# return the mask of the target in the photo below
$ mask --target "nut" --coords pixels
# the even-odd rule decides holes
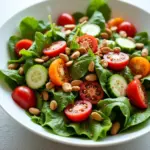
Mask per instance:
[[[95,67],[94,61],[91,61],[88,67],[89,72],[94,72],[94,65]]]
[[[120,31],[119,33],[122,38],[126,38],[127,37],[127,33],[124,31]]]
[[[83,23],[84,21],[88,21],[88,18],[89,17],[85,16],[79,19],[79,23]]]
[[[108,28],[105,29],[106,33],[110,36],[109,37],[112,35],[112,31]]]
[[[148,56],[148,49],[146,48],[144,48],[141,53],[142,56],[144,57]]]
[[[94,120],[98,121],[102,121],[103,120],[102,116],[98,113],[96,112],[92,112],[91,114],[91,118]]]
[[[87,50],[85,48],[81,47],[81,48],[77,50],[81,53],[79,54],[83,54],[87,53]]]
[[[36,58],[33,60],[37,63],[43,63],[44,61],[44,60],[40,58]]]
[[[50,103],[50,109],[52,110],[56,110],[58,105],[56,101],[54,100],[53,99]]]
[[[62,86],[63,91],[66,92],[71,92],[72,91],[72,87],[70,83],[64,83]]]
[[[113,123],[111,130],[111,135],[116,135],[118,132],[120,128],[120,123],[118,122],[114,122],[116,123]]]
[[[112,51],[111,48],[107,47],[103,47],[101,48],[100,49],[102,54],[106,54]]]
[[[80,56],[80,52],[79,51],[75,51],[71,56],[72,59],[76,59]]]
[[[72,89],[72,91],[80,91],[80,87],[78,86],[73,86]]]
[[[114,53],[118,53],[122,50],[121,49],[120,47],[117,47],[113,48],[113,50]]]
[[[49,83],[46,83],[46,89],[49,90],[53,88],[54,86],[55,85],[51,82],[47,82]]]
[[[112,26],[111,29],[112,32],[116,32],[118,28],[116,27],[118,26]]]
[[[29,107],[29,112],[33,115],[39,115],[40,114],[40,110],[36,108],[32,107],[30,109]]]
[[[142,75],[138,74],[140,75],[136,75],[135,74],[134,79],[141,79],[142,77]]]
[[[75,24],[67,24],[63,27],[68,30],[69,28],[69,30],[73,30],[76,26]]]
[[[22,67],[20,67],[18,71],[19,74],[22,75],[24,74],[24,68]]]
[[[20,64],[14,63],[13,64],[9,64],[8,66],[8,70],[9,69],[13,70],[11,69],[17,69],[19,65]]]
[[[106,39],[110,38],[109,37],[108,33],[104,32],[100,34],[101,38]]]
[[[47,91],[43,91],[42,94],[43,100],[47,101],[49,99],[49,95]]]
[[[109,67],[108,66],[108,62],[106,60],[102,59],[101,62],[102,66],[105,68]]]
[[[68,61],[66,64],[67,67],[70,67],[73,63],[73,61]]]
[[[138,50],[142,50],[144,48],[144,44],[142,43],[136,43],[136,49]]]
[[[70,30],[66,30],[65,33],[66,36],[69,36],[72,31]]]
[[[90,74],[88,75],[84,78],[88,81],[96,81],[97,80],[97,76],[94,74]]]
[[[79,86],[84,82],[81,80],[73,80],[71,83],[72,86]]]
[[[49,60],[49,56],[43,56],[40,58],[44,60],[44,62],[45,62]]]
[[[134,38],[130,37],[128,37],[128,39],[135,43],[135,42]]]
[[[66,47],[65,52],[67,55],[70,55],[71,51],[72,50],[68,47]]]
[[[69,57],[65,54],[61,53],[60,52],[59,57],[65,61],[66,62],[70,61],[69,60]]]
[[[103,39],[101,45],[100,44],[101,48],[103,47],[107,47],[108,45],[107,40],[105,39]]]

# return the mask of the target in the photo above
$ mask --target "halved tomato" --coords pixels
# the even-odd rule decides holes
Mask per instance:
[[[138,79],[134,79],[136,80],[131,81],[128,86],[127,89],[127,95],[129,98],[131,103],[139,108],[144,109],[148,107],[148,102],[145,90],[141,83]]]
[[[96,104],[103,98],[104,94],[104,93],[99,83],[97,82],[91,82],[85,81],[87,82],[83,82],[80,86],[80,95],[81,99],[88,101],[89,101],[93,104]]]
[[[104,59],[108,62],[108,67],[113,70],[118,70],[116,71],[124,69],[128,64],[129,62],[129,56],[126,54],[122,52],[116,53],[112,52],[108,52],[110,53],[104,55]]]
[[[80,122],[86,120],[88,118],[92,111],[92,104],[90,102],[83,100],[78,100],[80,101],[76,101],[75,104],[72,104],[67,107],[64,112],[65,112],[65,114],[68,118],[69,119],[74,122]]]

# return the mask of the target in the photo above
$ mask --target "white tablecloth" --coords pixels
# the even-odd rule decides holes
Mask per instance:
[[[81,149],[77,147],[73,147],[56,143],[52,142],[32,133],[17,123],[0,108],[0,150],[51,150],[77,150]],[[0,26],[9,18],[16,13],[22,9],[30,5],[39,1],[41,0],[0,0]],[[95,148],[95,150],[146,150],[150,150],[150,133],[130,142],[116,146],[111,147],[107,148]],[[149,5],[150,7],[150,1],[148,0],[125,0],[138,6],[150,12]],[[82,150],[87,150],[87,148],[82,148]],[[88,148],[89,150],[93,150],[93,148]]]

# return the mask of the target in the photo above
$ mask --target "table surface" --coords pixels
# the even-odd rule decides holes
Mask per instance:
[[[47,149],[54,150],[68,150],[72,149],[73,150],[78,150],[81,148],[77,147],[74,147],[60,144],[52,142],[37,135],[29,131],[16,122],[9,116],[0,108],[0,150],[49,150]],[[39,1],[41,0],[27,0],[21,1],[23,0],[0,0],[0,26],[9,18],[22,9],[26,7]],[[149,141],[150,137],[150,133],[149,133],[137,139],[127,143],[116,146],[114,146],[106,148],[95,148],[95,150],[100,150],[98,149],[105,150],[113,150],[111,149],[118,150],[140,150],[144,149],[145,150],[149,150],[150,148],[150,143]],[[150,1],[148,0],[123,0],[134,4],[150,12],[149,7]],[[82,150],[87,150],[87,148],[82,148]],[[92,150],[94,148],[88,148],[88,150]]]

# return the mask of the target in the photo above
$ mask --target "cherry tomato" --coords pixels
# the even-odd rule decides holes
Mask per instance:
[[[67,13],[62,13],[58,18],[57,23],[58,25],[63,26],[67,24],[75,24],[75,20],[73,16]]]
[[[92,49],[94,53],[95,52],[96,52],[98,47],[98,43],[96,38],[90,35],[84,35],[82,36],[81,36],[77,39],[79,44],[80,44],[81,47],[86,49],[88,51],[90,49]]]
[[[136,80],[131,81],[128,86],[127,89],[127,95],[129,98],[132,104],[138,107],[139,108],[144,109],[148,107],[148,102],[145,90],[141,83],[138,79],[134,79]]]
[[[32,91],[29,87],[25,86],[20,86],[16,88],[15,88],[13,92],[12,93],[12,97],[15,102],[21,107],[26,110],[30,108],[31,107],[35,107],[36,103],[36,97],[33,91],[33,89]]]
[[[18,41],[15,46],[15,51],[18,57],[22,56],[19,54],[20,50],[24,49],[28,50],[33,43],[34,42],[28,39],[23,39],[19,41]]]
[[[118,33],[121,31],[125,31],[127,34],[127,36],[132,37],[134,37],[137,31],[134,25],[129,22],[126,21],[122,22],[118,27],[118,31],[117,29]]]
[[[66,42],[64,41],[60,41],[52,43],[49,47],[44,49],[43,51],[44,55],[46,55],[50,57],[54,57],[59,55],[60,53],[64,53],[66,48]]]
[[[108,21],[108,25],[110,28],[114,26],[118,27],[124,20],[123,18],[117,17],[118,18],[113,18]]]
[[[65,114],[71,121],[76,122],[80,122],[86,120],[88,118],[92,111],[92,104],[90,102],[82,100],[78,101],[76,101],[75,104],[72,104],[67,107],[64,112],[65,112]]]
[[[69,78],[69,76],[67,68],[65,65],[65,64],[64,60],[63,60],[59,58],[55,60],[51,63],[51,64],[49,68],[49,75],[50,79],[54,84],[58,86],[63,86],[61,85],[65,82],[68,82]]]
[[[129,56],[126,54],[122,52],[116,53],[112,52],[108,52],[110,53],[104,55],[104,59],[108,62],[108,67],[113,70],[122,70],[123,69],[128,65],[129,61]]]
[[[104,96],[104,93],[100,85],[101,84],[99,84],[96,82],[91,82],[85,81],[87,82],[83,82],[80,86],[80,95],[81,99],[88,101],[89,101],[93,104],[97,104]]]

